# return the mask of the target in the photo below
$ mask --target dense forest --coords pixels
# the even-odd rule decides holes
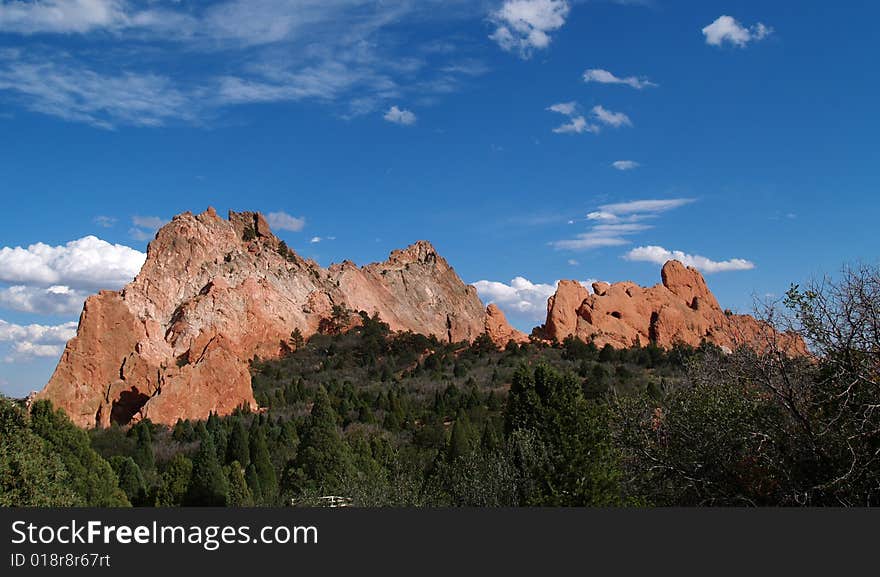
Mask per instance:
[[[767,322],[802,334],[815,356],[792,360],[769,341],[760,353],[745,348],[731,352],[708,345],[662,349],[648,343],[620,351],[572,339],[559,343],[509,344],[500,350],[487,338],[452,344],[410,333],[392,333],[381,319],[361,313],[361,325],[343,334],[333,322],[307,340],[295,331],[285,358],[252,363],[254,394],[262,410],[161,427],[144,420],[129,428],[81,430],[43,400],[26,409],[22,402],[0,399],[0,505],[9,506],[460,506],[877,505],[880,501],[880,277],[876,268],[847,269],[839,281],[791,288],[780,311],[768,310]]]

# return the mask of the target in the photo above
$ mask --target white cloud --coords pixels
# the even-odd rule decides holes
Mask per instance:
[[[43,32],[66,33],[82,33],[99,28],[117,28],[125,26],[129,19],[124,9],[126,4],[120,0],[36,0],[27,2],[20,0],[11,0],[0,5],[0,30],[28,34]]]
[[[99,128],[112,129],[120,124],[151,127],[161,126],[174,119],[194,121],[199,105],[198,95],[184,92],[168,77],[150,73],[125,72],[117,75],[103,74],[68,59],[62,53],[48,57],[20,56],[12,59],[0,57],[0,92],[6,91],[18,97],[27,109],[71,121],[83,122]]]
[[[417,119],[415,114],[408,110],[399,108],[399,107],[395,105],[390,107],[383,117],[387,121],[397,124],[404,125],[411,125],[415,123]]]
[[[617,84],[626,85],[639,90],[649,87],[655,87],[659,85],[650,81],[646,78],[633,76],[625,77],[621,78],[606,70],[602,69],[589,69],[584,72],[583,77],[584,81],[588,83],[593,82],[603,84]]]
[[[575,116],[567,123],[561,125],[553,129],[553,133],[564,134],[578,134],[587,132],[594,133],[599,132],[596,126],[589,124],[583,116]]]
[[[17,311],[40,314],[61,315],[72,315],[80,312],[87,294],[86,292],[72,289],[66,286],[61,285],[42,287],[16,285],[0,289],[0,307]]]
[[[564,115],[571,116],[575,113],[577,105],[572,101],[568,102],[554,104],[548,107],[547,110],[559,113]]]
[[[715,46],[721,46],[726,42],[738,47],[742,48],[752,41],[759,41],[772,34],[772,29],[760,22],[750,27],[745,27],[731,16],[722,15],[709,25],[701,29],[707,44]]]
[[[578,261],[574,259],[570,259],[566,262],[571,266],[577,266],[580,264],[579,261]]]
[[[501,8],[491,14],[490,19],[496,26],[495,32],[489,37],[498,43],[501,48],[507,51],[517,51],[522,58],[529,58],[534,50],[547,48],[551,41],[550,33],[557,31],[564,25],[570,9],[567,0],[506,0]]]
[[[631,119],[626,114],[622,113],[613,112],[600,105],[597,105],[592,108],[592,113],[595,118],[602,123],[613,127],[632,126]]]
[[[21,285],[49,286],[56,285],[82,289],[117,289],[130,282],[139,271],[146,258],[145,254],[129,247],[117,244],[111,244],[92,235],[58,246],[51,246],[40,242],[26,247],[3,247],[0,251],[0,282]]]
[[[619,160],[612,163],[612,167],[620,171],[627,171],[632,170],[639,167],[640,163],[630,160]]]
[[[211,2],[180,2],[173,0],[0,0],[0,33],[42,34],[39,43],[22,44],[22,48],[0,49],[0,97],[29,110],[106,129],[124,126],[153,127],[182,123],[202,126],[228,107],[243,104],[312,100],[333,108],[340,117],[349,118],[382,110],[404,95],[423,103],[460,89],[487,70],[485,64],[471,56],[474,48],[458,43],[454,51],[425,57],[430,41],[414,43],[401,39],[407,23],[484,16],[485,8],[474,3],[437,0],[370,2],[363,0],[226,0]],[[88,40],[100,41],[101,51],[93,45],[47,36],[51,34],[90,34]]]
[[[77,322],[70,322],[55,326],[34,324],[28,325],[19,325],[0,320],[0,342],[12,342],[10,354],[4,359],[7,363],[25,360],[35,357],[56,357],[60,355],[63,349],[63,345],[76,334]]]
[[[588,220],[639,220],[689,204],[696,200],[692,198],[674,198],[670,199],[655,199],[631,201],[601,205],[598,211],[592,212],[587,215]]]
[[[553,132],[559,134],[579,134],[587,132],[596,133],[600,130],[598,127],[587,122],[586,118],[582,115],[576,113],[577,109],[577,105],[574,101],[554,104],[546,108],[546,110],[558,113],[569,117],[569,122],[563,124],[553,129]]]
[[[552,284],[534,283],[520,275],[511,280],[509,284],[497,281],[481,280],[473,283],[480,297],[484,302],[497,304],[510,318],[518,318],[532,322],[541,322],[546,318],[547,304],[547,299],[556,292],[558,281]],[[579,281],[590,292],[593,279]]]
[[[282,211],[277,212],[272,212],[266,215],[267,222],[273,230],[279,231],[284,230],[284,231],[299,232],[305,227],[306,221],[305,217],[294,217]]]
[[[495,281],[481,280],[474,283],[480,297],[487,303],[495,303],[507,313],[511,313],[532,320],[541,320],[546,313],[546,307],[547,299],[556,292],[556,285],[534,283],[523,277],[518,276],[507,284]]]
[[[593,223],[587,231],[579,234],[572,238],[550,242],[554,248],[564,250],[585,250],[630,244],[629,237],[653,228],[642,221],[656,217],[665,212],[692,202],[690,198],[675,198],[673,199],[650,199],[600,205],[597,210],[587,214],[587,221]]]
[[[688,266],[694,267],[707,274],[718,272],[749,270],[755,268],[754,263],[744,259],[736,258],[723,261],[714,261],[704,256],[688,254],[677,250],[671,251],[659,246],[642,246],[630,250],[623,258],[633,261],[641,261],[662,264],[670,260],[677,260]]]

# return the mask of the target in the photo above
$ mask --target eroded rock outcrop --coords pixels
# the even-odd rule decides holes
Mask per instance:
[[[307,338],[331,321],[336,309],[376,313],[395,330],[409,330],[451,341],[472,341],[488,330],[499,345],[521,338],[496,311],[486,312],[473,287],[466,285],[428,242],[420,241],[405,249],[394,251],[387,261],[359,267],[347,261],[325,269],[287,249],[259,213],[230,213],[227,221],[210,208],[202,214],[180,214],[159,231],[148,247],[146,262],[137,277],[120,292],[106,291],[90,297],[85,303],[76,337],[67,344],[58,366],[39,398],[46,398],[65,410],[79,426],[107,426],[112,422],[125,423],[149,417],[156,423],[174,424],[178,418],[205,418],[212,412],[226,415],[242,404],[255,408],[248,363],[255,357],[274,358],[289,350],[292,331],[298,329]]]
[[[806,348],[802,340],[795,335],[777,333],[772,327],[747,315],[738,315],[723,311],[699,272],[676,261],[668,261],[661,270],[662,283],[644,288],[632,282],[607,283],[601,282],[592,283],[592,293],[577,281],[560,281],[556,292],[548,301],[547,323],[538,330],[547,339],[561,341],[570,336],[593,341],[600,347],[609,344],[617,348],[653,342],[662,347],[671,347],[679,342],[697,347],[703,340],[731,350],[744,345],[763,351],[772,342],[790,355],[805,355]]]

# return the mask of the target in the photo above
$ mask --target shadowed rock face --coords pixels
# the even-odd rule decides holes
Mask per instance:
[[[662,283],[650,287],[641,287],[632,282],[608,283],[598,282],[592,284],[593,294],[576,281],[560,281],[556,292],[548,301],[547,320],[541,331],[546,339],[562,341],[570,335],[586,341],[592,340],[600,347],[609,344],[616,348],[624,348],[640,343],[644,345],[651,342],[667,348],[679,343],[698,346],[703,340],[728,349],[746,346],[759,350],[765,350],[772,342],[790,355],[807,355],[806,345],[795,335],[778,333],[766,324],[750,316],[724,313],[699,271],[676,261],[668,261],[661,270]]]
[[[490,328],[501,346],[518,335],[500,315],[486,313],[473,287],[464,284],[447,262],[424,240],[392,253],[387,261],[359,267],[348,261],[326,269],[287,250],[259,213],[230,213],[227,221],[210,209],[201,214],[182,213],[160,230],[148,248],[146,262],[136,279],[119,292],[105,291],[87,298],[76,336],[67,345],[53,376],[38,397],[49,399],[82,427],[105,426],[148,418],[158,423],[173,424],[180,418],[205,418],[212,412],[226,415],[242,404],[256,409],[248,364],[255,356],[274,359],[288,350],[291,333],[297,328],[307,338],[332,318],[334,305],[378,315],[394,330],[411,331],[453,341],[472,341]]]

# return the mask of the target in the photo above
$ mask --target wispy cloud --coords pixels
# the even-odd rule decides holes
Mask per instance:
[[[623,77],[618,77],[609,71],[602,69],[589,69],[584,72],[583,76],[584,82],[591,83],[626,85],[639,90],[649,87],[654,87],[659,86],[655,83],[650,81],[646,78],[633,76]]]
[[[0,4],[0,33],[41,34],[41,42],[0,51],[0,95],[29,110],[108,129],[124,126],[155,127],[178,123],[201,125],[212,121],[229,107],[245,104],[316,101],[332,109],[339,117],[348,118],[381,110],[402,96],[424,103],[458,90],[489,69],[459,42],[452,51],[436,52],[408,44],[406,53],[402,53],[401,25],[408,22],[485,14],[483,7],[466,2],[391,0],[379,3],[360,0],[228,0],[206,3],[112,0],[17,0]],[[79,35],[76,44],[55,39],[51,35]],[[425,45],[441,42],[443,38],[425,39]],[[186,75],[174,72],[191,63]],[[113,55],[107,58],[95,57],[99,52]]]
[[[132,216],[132,222],[133,226],[129,229],[129,236],[136,240],[143,241],[149,241],[155,236],[158,230],[168,222],[168,220],[155,216]]]
[[[662,264],[670,260],[677,260],[688,266],[694,267],[705,273],[709,274],[718,272],[750,270],[756,267],[754,263],[748,260],[737,258],[721,261],[715,261],[703,256],[689,254],[676,250],[669,250],[659,246],[643,246],[632,249],[624,255],[625,260],[640,261]]]
[[[562,250],[587,250],[605,247],[620,246],[631,244],[629,237],[654,228],[644,222],[665,212],[692,202],[694,199],[682,198],[673,199],[650,199],[600,205],[597,210],[587,214],[586,221],[592,224],[588,230],[571,238],[555,241],[550,244],[555,248]]]
[[[529,58],[535,50],[547,49],[551,41],[550,33],[557,31],[564,25],[570,10],[567,0],[506,0],[502,6],[490,15],[490,20],[497,26],[490,38],[496,41],[501,48],[507,51],[516,52],[523,58]]]
[[[629,171],[639,167],[640,163],[630,160],[619,160],[613,162],[611,166],[617,170],[622,171]]]
[[[94,223],[104,228],[109,228],[113,227],[116,223],[118,219],[114,217],[106,216],[96,216],[93,220]]]
[[[624,126],[632,126],[632,121],[625,113],[619,112],[614,112],[607,109],[600,105],[595,105],[591,111],[594,118],[603,124],[617,128]]]
[[[414,125],[417,119],[415,114],[409,110],[399,108],[398,106],[394,105],[387,110],[383,117],[387,121],[396,124],[407,126]]]
[[[298,232],[302,231],[306,224],[306,219],[303,217],[295,217],[283,211],[273,212],[266,215],[267,222],[274,231],[282,231]]]
[[[746,27],[729,15],[722,15],[713,22],[702,29],[706,43],[715,46],[720,46],[727,43],[742,49],[751,42],[761,40],[772,34],[772,29],[760,22],[750,27]]]

